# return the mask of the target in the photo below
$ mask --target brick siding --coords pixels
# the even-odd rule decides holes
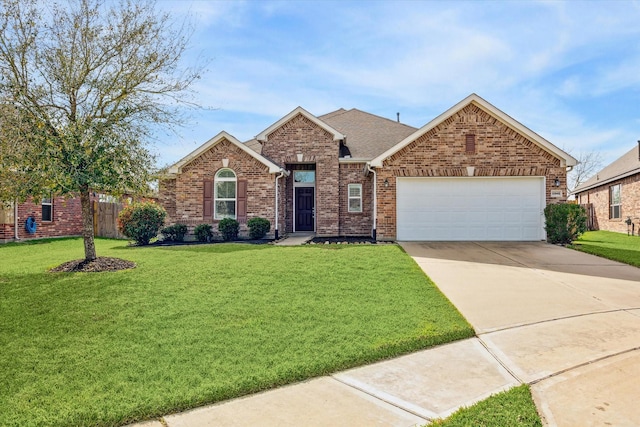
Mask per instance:
[[[216,173],[223,168],[223,159],[228,159],[228,168],[234,171],[238,180],[247,180],[247,220],[257,216],[268,219],[272,225],[271,230],[267,237],[273,237],[275,225],[275,210],[274,175],[269,173],[266,166],[235,145],[226,140],[222,140],[182,168],[182,172],[174,178],[161,180],[159,202],[168,212],[167,225],[179,223],[188,225],[190,234],[196,225],[205,223],[213,226],[214,234],[218,233],[218,220],[214,220],[213,216],[205,218],[203,210],[204,196],[204,181],[213,181]],[[240,234],[243,238],[248,236],[248,230],[245,222],[240,222]]]
[[[42,207],[40,203],[35,203],[32,199],[18,205],[18,235],[20,239],[27,239],[53,237],[74,236],[78,236],[82,234],[82,216],[80,199],[71,197],[54,197],[53,202],[53,214],[52,221],[42,221]],[[14,225],[13,220],[9,223],[0,225],[0,242],[5,241],[9,241],[14,239]],[[25,221],[31,216],[35,217],[37,226],[36,233],[32,234],[28,233],[25,229]]]
[[[339,176],[340,187],[339,206],[339,236],[370,236],[372,231],[372,216],[373,212],[372,197],[373,175],[365,176],[364,172],[365,168],[365,163],[341,163],[339,166],[340,175]],[[362,212],[358,213],[348,211],[348,184],[362,184]]]
[[[262,155],[290,170],[292,165],[299,164],[315,164],[316,169],[315,198],[315,210],[316,234],[323,236],[335,236],[340,234],[339,223],[339,204],[340,199],[338,158],[339,154],[339,141],[334,141],[332,135],[301,114],[299,114],[269,134],[262,147]],[[286,232],[293,232],[293,173],[285,181],[285,226]],[[298,161],[298,154],[302,154],[302,160]]]
[[[467,167],[471,166],[475,167],[474,176],[546,176],[546,203],[566,202],[566,168],[562,166],[558,159],[480,108],[474,105],[468,105],[419,138],[396,153],[384,162],[377,175],[378,203],[377,234],[380,240],[392,240],[396,238],[396,177],[445,177],[468,176]],[[474,134],[476,142],[475,152],[467,152],[466,134]],[[562,191],[562,198],[551,198],[551,189]],[[556,176],[560,181],[560,187],[553,186]],[[384,179],[388,180],[389,186],[384,186]]]
[[[597,230],[602,230],[627,233],[627,226],[626,221],[629,216],[635,225],[636,235],[640,229],[640,173],[636,175],[608,183],[599,187],[580,193],[578,197],[578,202],[582,204],[592,203],[594,211],[594,228]],[[610,219],[610,205],[609,192],[610,187],[621,183],[621,219]]]

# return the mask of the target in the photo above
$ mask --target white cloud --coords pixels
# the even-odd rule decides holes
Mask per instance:
[[[224,128],[242,139],[248,139],[300,104],[316,115],[341,107],[354,107],[392,117],[400,110],[404,121],[415,126],[422,125],[470,93],[475,92],[559,146],[615,151],[627,144],[638,125],[638,121],[613,117],[609,123],[599,119],[606,107],[599,99],[640,88],[640,50],[636,47],[640,34],[640,8],[637,2],[397,2],[227,2],[197,1],[160,3],[181,10],[187,5],[196,18],[197,27],[194,42],[212,58],[211,70],[196,87],[202,105],[220,108],[218,113],[201,115],[202,124],[183,135],[201,143]],[[588,97],[597,99],[587,102],[578,102]]]

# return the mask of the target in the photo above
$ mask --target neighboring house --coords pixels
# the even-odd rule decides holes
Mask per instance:
[[[68,196],[37,199],[32,199],[17,204],[17,210],[15,203],[0,203],[0,243],[18,240],[40,238],[76,236],[82,235],[82,212],[80,198]],[[90,195],[94,211],[94,234],[98,236],[116,238],[124,238],[117,229],[117,214],[122,208],[122,201],[130,202],[135,199],[148,200],[155,200],[155,197],[138,198],[128,194],[118,197],[95,192]],[[25,222],[32,217],[36,223],[35,232],[28,232]]]
[[[540,240],[545,239],[543,210],[547,203],[566,202],[566,169],[578,163],[575,159],[478,96],[472,94],[419,129],[354,109],[342,109],[317,117],[299,107],[244,144],[223,131],[168,169],[160,184],[159,202],[168,210],[170,223],[183,223],[191,227],[204,222],[216,226],[222,218],[235,218],[241,223],[241,233],[246,233],[246,220],[262,216],[272,223],[271,237],[304,230],[322,236],[371,235],[379,240]]]
[[[81,207],[79,198],[52,197],[35,200],[30,200],[16,205],[12,203],[0,205],[0,243],[15,240],[15,238],[22,239],[51,237],[74,236],[81,235],[82,229]],[[30,217],[35,219],[35,232],[30,234],[25,227],[25,222]]]
[[[594,229],[622,232],[627,232],[628,226],[626,220],[630,219],[635,225],[636,230],[640,228],[640,140],[639,144],[621,157],[603,169],[584,183],[580,185],[573,191],[579,204],[592,205],[593,225]]]

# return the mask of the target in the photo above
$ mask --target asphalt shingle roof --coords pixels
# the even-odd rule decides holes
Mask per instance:
[[[378,116],[356,109],[346,110],[342,108],[317,117],[333,128],[346,136],[346,144],[351,154],[351,158],[355,159],[370,160],[381,154],[417,130],[418,129],[383,117]],[[252,138],[243,144],[260,154],[262,150],[262,145],[258,140]]]
[[[604,168],[599,172],[579,186],[572,192],[578,193],[616,180],[633,174],[640,173],[640,146],[636,146],[621,157]]]
[[[352,158],[357,159],[371,160],[384,152],[417,130],[418,129],[383,117],[378,116],[356,109],[340,109],[318,117],[323,121],[346,136],[346,144],[350,151]]]

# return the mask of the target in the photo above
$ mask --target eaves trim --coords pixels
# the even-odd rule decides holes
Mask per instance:
[[[268,135],[295,117],[300,114],[329,133],[333,135],[333,140],[336,141],[345,140],[346,136],[324,122],[301,107],[298,107],[260,133],[254,138],[261,142],[266,142],[268,138]]]
[[[180,174],[183,167],[220,142],[224,140],[228,141],[263,164],[268,167],[269,173],[276,173],[281,172],[282,168],[246,146],[234,137],[226,132],[223,131],[218,134],[192,152],[176,163],[168,168],[168,174]]]
[[[488,102],[473,92],[472,94],[456,104],[416,131],[371,161],[372,167],[382,167],[384,161],[431,130],[439,125],[452,115],[472,103],[476,105],[497,118],[503,123],[519,133],[525,136],[543,149],[561,160],[563,167],[568,166],[574,166],[578,163],[577,159],[560,149],[550,142],[517,121]]]

